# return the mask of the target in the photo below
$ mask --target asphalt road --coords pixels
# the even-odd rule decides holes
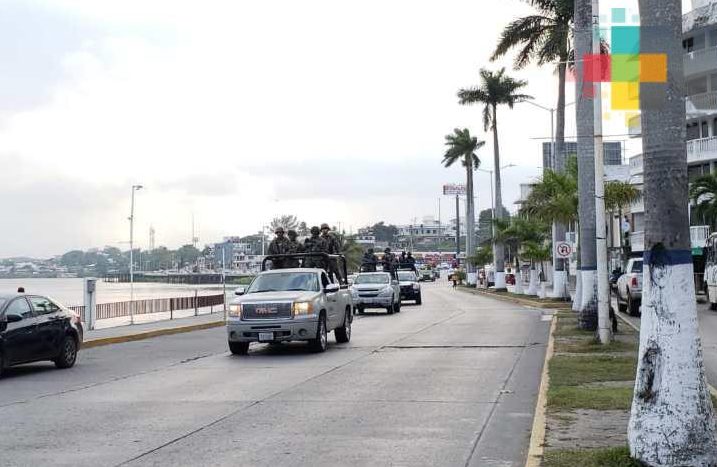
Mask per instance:
[[[78,365],[71,370],[57,370],[49,363],[13,368],[0,382],[0,466],[100,466],[111,465],[254,466],[461,466],[506,467],[524,465],[550,322],[540,311],[451,290],[444,282],[424,285],[424,306],[404,306],[400,315],[371,314],[356,319],[351,344],[335,345],[332,335],[327,353],[311,354],[302,343],[275,346],[254,345],[248,357],[235,357],[227,352],[224,328],[220,328],[90,349],[82,352]]]

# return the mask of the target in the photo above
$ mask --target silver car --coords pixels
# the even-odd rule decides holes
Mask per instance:
[[[351,288],[351,291],[354,304],[359,314],[363,314],[365,309],[370,308],[382,308],[387,310],[388,314],[396,312],[400,312],[400,289],[399,282],[393,278],[389,272],[366,272],[357,275]]]
[[[620,311],[627,311],[634,316],[639,315],[642,295],[643,271],[643,258],[634,258],[629,260],[626,268],[626,272],[617,280],[616,286],[617,304]]]
[[[324,269],[302,268],[265,271],[259,274],[246,290],[239,289],[236,293],[241,296],[230,303],[227,324],[228,345],[233,354],[247,354],[251,342],[262,342],[271,343],[291,341],[307,341],[315,352],[322,352],[327,349],[327,333],[334,331],[337,343],[349,342],[351,335],[352,312],[353,306],[351,294],[347,286],[331,283]]]

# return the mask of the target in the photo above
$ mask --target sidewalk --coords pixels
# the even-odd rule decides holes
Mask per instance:
[[[88,348],[151,338],[157,336],[181,333],[224,326],[224,314],[221,310],[212,314],[203,314],[170,320],[155,321],[141,324],[119,326],[88,331],[86,330],[84,335],[83,348]]]

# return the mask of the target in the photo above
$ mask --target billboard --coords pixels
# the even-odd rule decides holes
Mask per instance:
[[[465,184],[444,184],[443,187],[443,194],[446,195],[457,196],[455,195],[462,196],[466,196],[466,188]]]

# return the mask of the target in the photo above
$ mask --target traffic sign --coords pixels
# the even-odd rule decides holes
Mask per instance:
[[[445,184],[443,187],[443,195],[460,196],[466,196],[466,185],[462,184]]]
[[[557,257],[562,259],[566,259],[570,257],[573,251],[572,245],[567,242],[557,242],[555,248],[555,253]]]

